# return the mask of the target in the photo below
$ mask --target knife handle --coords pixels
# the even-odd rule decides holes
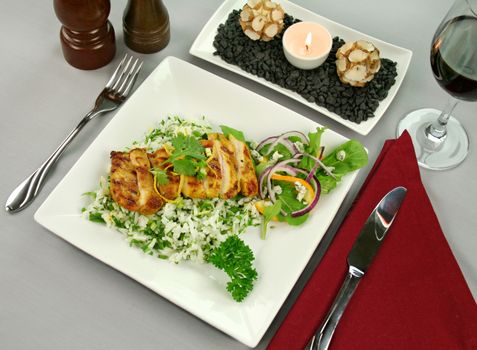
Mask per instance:
[[[312,350],[325,350],[329,347],[333,334],[340,319],[359,282],[364,273],[358,269],[350,266],[348,274],[341,287],[338,294],[333,303],[326,317],[305,349]]]

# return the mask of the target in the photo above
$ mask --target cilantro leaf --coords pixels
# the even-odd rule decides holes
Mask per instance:
[[[171,161],[178,158],[183,156],[187,156],[198,159],[205,159],[205,152],[204,148],[196,138],[182,134],[179,134],[170,141],[174,149],[169,159]]]
[[[166,171],[162,169],[156,168],[151,168],[150,171],[153,175],[155,178],[155,180],[158,185],[164,185],[170,182],[169,181]]]
[[[227,289],[231,294],[234,300],[241,303],[253,288],[253,284],[257,277],[257,272],[253,266],[254,255],[251,249],[236,235],[230,236],[216,248],[211,253],[206,260],[219,269],[223,270],[231,279],[227,284]]]
[[[172,163],[174,167],[174,172],[181,175],[194,176],[202,171],[200,170],[206,167],[205,149],[195,137],[179,134],[171,140],[173,151],[169,158],[162,164]]]
[[[194,176],[196,173],[196,166],[195,162],[189,159],[183,158],[185,159],[177,159],[173,161],[172,161],[174,168],[174,172],[178,174],[189,176]]]

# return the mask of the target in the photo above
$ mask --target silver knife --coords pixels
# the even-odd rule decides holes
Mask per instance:
[[[342,285],[339,292],[330,309],[326,317],[305,349],[314,350],[323,350],[328,349],[334,332],[341,317],[358,284],[366,272],[383,241],[397,213],[406,194],[407,189],[403,187],[396,187],[384,196],[368,218],[349,254],[347,259],[349,267],[348,275]]]

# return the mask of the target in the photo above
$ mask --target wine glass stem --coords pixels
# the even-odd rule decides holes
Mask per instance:
[[[450,98],[447,103],[445,108],[442,111],[437,120],[432,123],[427,127],[425,131],[428,138],[434,138],[439,140],[443,140],[447,134],[447,130],[446,126],[451,114],[456,106],[458,102],[455,98]]]

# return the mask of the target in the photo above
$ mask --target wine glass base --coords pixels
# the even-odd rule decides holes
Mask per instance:
[[[434,170],[444,170],[453,168],[460,164],[466,157],[469,151],[469,139],[467,133],[458,120],[451,116],[447,125],[447,136],[443,143],[437,144],[426,137],[425,130],[432,122],[436,121],[442,111],[430,108],[424,108],[409,113],[399,122],[397,130],[398,137],[404,130],[408,131],[412,139],[419,165],[424,168]]]

